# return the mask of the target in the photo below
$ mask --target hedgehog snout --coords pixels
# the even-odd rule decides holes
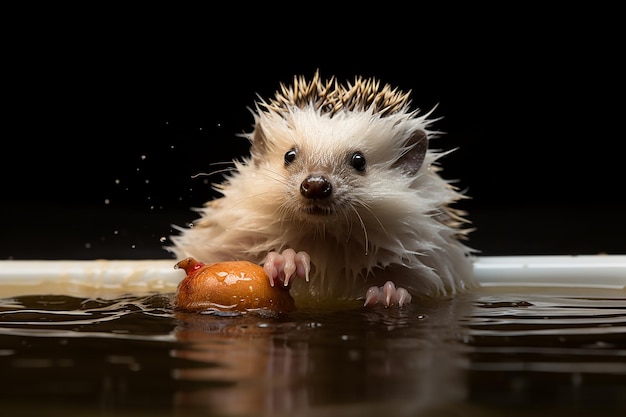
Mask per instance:
[[[300,192],[305,198],[314,199],[324,199],[328,197],[332,194],[333,189],[332,184],[328,178],[323,175],[319,174],[311,174],[302,181],[300,188]]]

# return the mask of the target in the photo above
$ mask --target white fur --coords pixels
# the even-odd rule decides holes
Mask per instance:
[[[429,150],[417,175],[406,175],[394,163],[406,150],[406,142],[414,131],[422,130],[432,136],[427,118],[406,110],[382,117],[371,110],[341,111],[331,116],[310,106],[302,108],[294,106],[285,112],[259,111],[255,113],[256,128],[263,131],[269,147],[263,154],[256,154],[235,163],[236,168],[219,188],[223,196],[198,209],[201,216],[193,226],[172,237],[175,246],[168,248],[179,258],[190,256],[204,262],[245,259],[261,263],[269,251],[289,248],[309,252],[314,269],[309,282],[294,280],[292,292],[298,302],[363,298],[367,288],[390,280],[417,296],[446,296],[473,285],[470,249],[458,241],[459,229],[440,220],[447,217],[449,205],[464,197],[438,175],[436,161],[442,154]],[[332,205],[334,212],[328,215],[312,215],[301,212],[306,199],[299,192],[301,181],[310,173],[323,173],[333,184]],[[367,160],[366,172],[358,173],[349,163],[349,155],[359,150]],[[292,148],[297,148],[297,159],[289,168],[284,165],[284,154]]]

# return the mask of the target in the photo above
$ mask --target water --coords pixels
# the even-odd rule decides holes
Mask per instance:
[[[539,294],[522,291],[489,289],[447,300],[415,303],[404,309],[364,308],[354,305],[339,309],[302,310],[279,317],[240,316],[233,317],[175,312],[171,309],[172,293],[100,299],[55,295],[29,295],[0,299],[0,367],[3,376],[0,403],[3,415],[92,416],[333,416],[495,416],[626,415],[626,296],[618,292],[569,293],[545,291]]]

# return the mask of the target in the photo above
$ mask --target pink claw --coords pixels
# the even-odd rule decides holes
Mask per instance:
[[[389,306],[391,305],[396,292],[396,288],[393,282],[389,281],[388,281],[383,285],[382,289],[384,304],[385,306]]]
[[[301,251],[296,254],[295,262],[297,267],[296,274],[301,277],[305,278],[306,282],[309,282],[309,274],[311,269],[310,262],[310,256],[305,252]]]
[[[406,289],[400,287],[396,287],[394,283],[388,280],[383,286],[379,287],[373,286],[368,289],[365,296],[364,306],[373,305],[381,303],[386,307],[396,304],[400,307],[411,302],[412,297]]]
[[[380,301],[380,289],[374,286],[369,288],[366,292],[365,300],[364,305],[365,306],[378,304]]]
[[[274,252],[270,252],[266,257],[263,266],[265,272],[268,276],[271,287],[275,285],[275,279],[279,278],[279,273],[276,267],[277,259],[278,253]]]
[[[401,307],[405,304],[409,304],[410,303],[412,298],[410,294],[406,289],[402,288],[398,288],[396,296],[398,305]]]
[[[310,270],[310,256],[305,252],[300,252],[296,253],[293,249],[285,249],[282,253],[274,252],[268,253],[263,264],[264,269],[269,278],[270,283],[273,287],[276,279],[282,282],[285,287],[289,286],[291,279],[295,276],[304,277],[308,283]]]

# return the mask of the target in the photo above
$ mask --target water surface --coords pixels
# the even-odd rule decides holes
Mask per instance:
[[[172,294],[130,295],[112,299],[75,297],[64,295],[29,295],[0,299],[0,368],[3,372],[0,400],[5,415],[124,416],[206,416],[292,416],[390,416],[569,415],[626,415],[626,296],[618,292],[584,294],[555,292],[501,291],[489,289],[447,300],[416,302],[406,308],[363,308],[357,305],[338,309],[301,309],[280,317],[234,316],[175,312],[171,309]]]

